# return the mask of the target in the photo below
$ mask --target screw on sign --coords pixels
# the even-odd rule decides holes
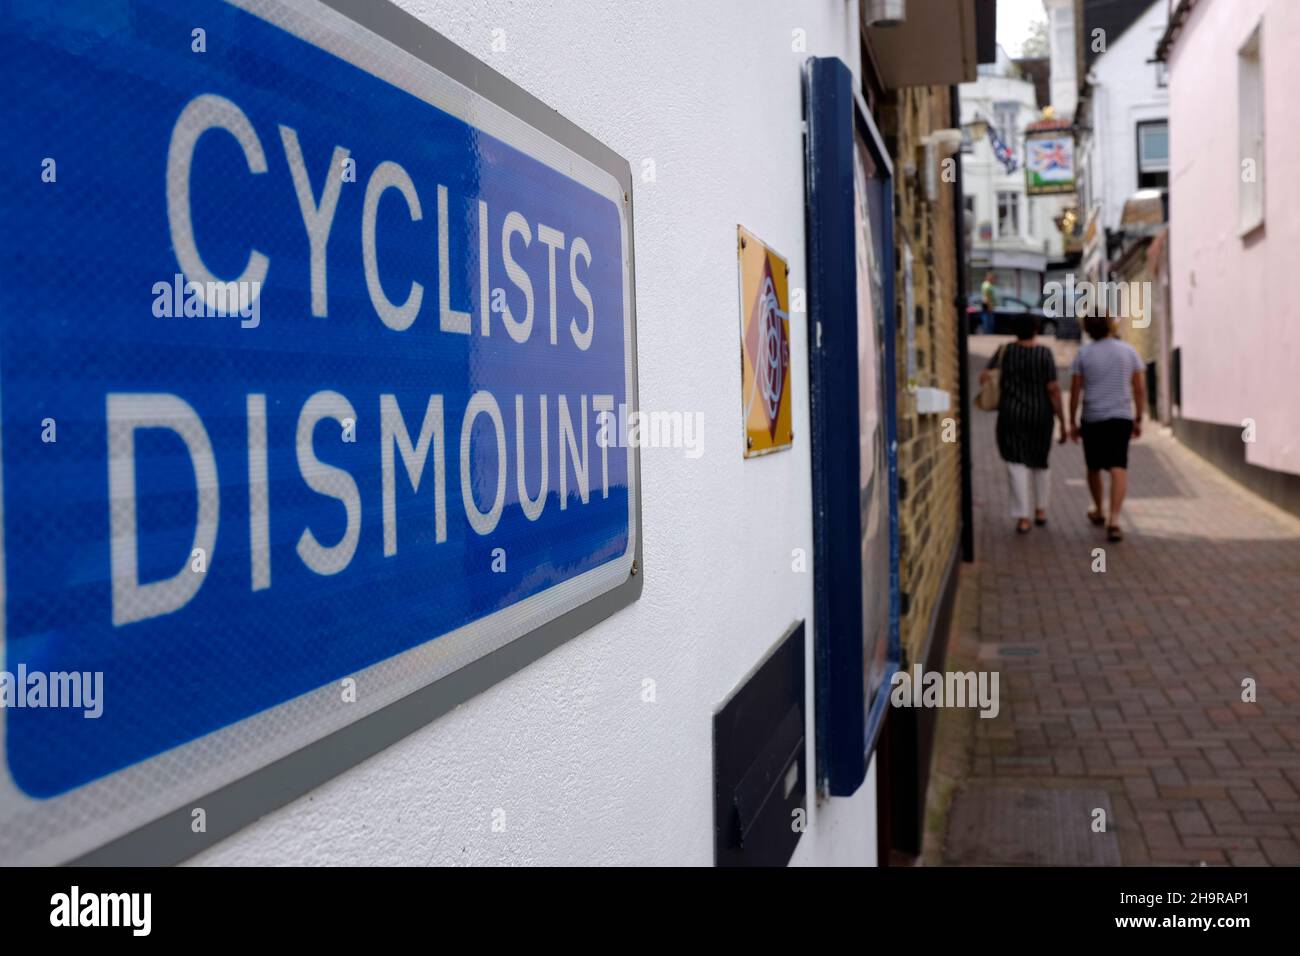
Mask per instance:
[[[742,313],[742,412],[745,424],[746,442],[745,458],[789,447],[792,441],[792,419],[790,397],[790,351],[787,264],[782,257],[742,227],[739,231],[739,270]]]

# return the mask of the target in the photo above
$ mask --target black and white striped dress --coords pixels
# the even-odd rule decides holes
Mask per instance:
[[[1001,349],[1001,354],[990,360],[990,367],[996,362],[1001,371],[996,437],[1000,456],[1009,463],[1023,464],[1034,469],[1047,468],[1052,441],[1054,414],[1047,389],[1049,384],[1057,379],[1056,364],[1050,348],[1040,345],[1029,347],[1010,342]]]

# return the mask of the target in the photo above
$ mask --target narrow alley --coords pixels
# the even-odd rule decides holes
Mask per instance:
[[[1294,865],[1300,863],[1300,592],[1300,521],[1239,487],[1151,422],[1131,448],[1125,541],[1112,545],[1084,517],[1089,504],[1080,445],[1052,446],[1050,524],[1021,537],[1014,533],[1004,469],[993,438],[995,415],[972,411],[977,560],[964,575],[948,670],[993,669],[1001,672],[1001,710],[997,719],[979,720],[971,710],[943,710],[926,861],[952,865],[990,864],[1107,865],[1175,864]],[[971,375],[976,376],[1003,337],[971,338]],[[1055,349],[1063,390],[1075,344],[1047,339]],[[1256,684],[1256,701],[1243,701],[1248,677]],[[1105,832],[1093,830],[1097,809],[1105,811]],[[1102,548],[1105,572],[1092,570]]]

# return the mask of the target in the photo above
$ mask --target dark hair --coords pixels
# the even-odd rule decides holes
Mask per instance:
[[[1084,326],[1086,331],[1091,338],[1095,340],[1101,340],[1107,338],[1111,335],[1110,319],[1104,315],[1092,315],[1084,318]]]
[[[1017,339],[1023,341],[1033,338],[1038,333],[1038,321],[1036,316],[1031,313],[1025,313],[1014,316],[1012,325],[1014,334]]]

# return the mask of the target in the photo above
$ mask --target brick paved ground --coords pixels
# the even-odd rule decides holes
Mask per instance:
[[[992,721],[954,710],[942,711],[926,856],[929,863],[1060,862],[1037,846],[995,846],[979,839],[980,822],[1015,815],[1017,800],[1061,790],[1109,797],[1108,837],[1124,864],[1300,864],[1300,522],[1241,489],[1155,427],[1130,449],[1130,494],[1124,510],[1125,541],[1111,546],[1084,517],[1089,503],[1079,445],[1053,446],[1050,524],[1023,537],[1014,534],[1003,467],[995,449],[993,414],[972,413],[977,563],[966,567],[948,668],[999,670],[1002,713]],[[1024,829],[1024,841],[1043,842],[1042,821],[1050,818],[1059,827],[1089,828],[1091,818],[1068,809]],[[1000,339],[972,338],[972,366],[980,366]],[[1242,680],[1257,681],[1257,703],[1242,702]],[[1106,548],[1106,573],[1092,572],[1094,548]],[[1073,345],[1056,345],[1059,362],[1068,363]]]

